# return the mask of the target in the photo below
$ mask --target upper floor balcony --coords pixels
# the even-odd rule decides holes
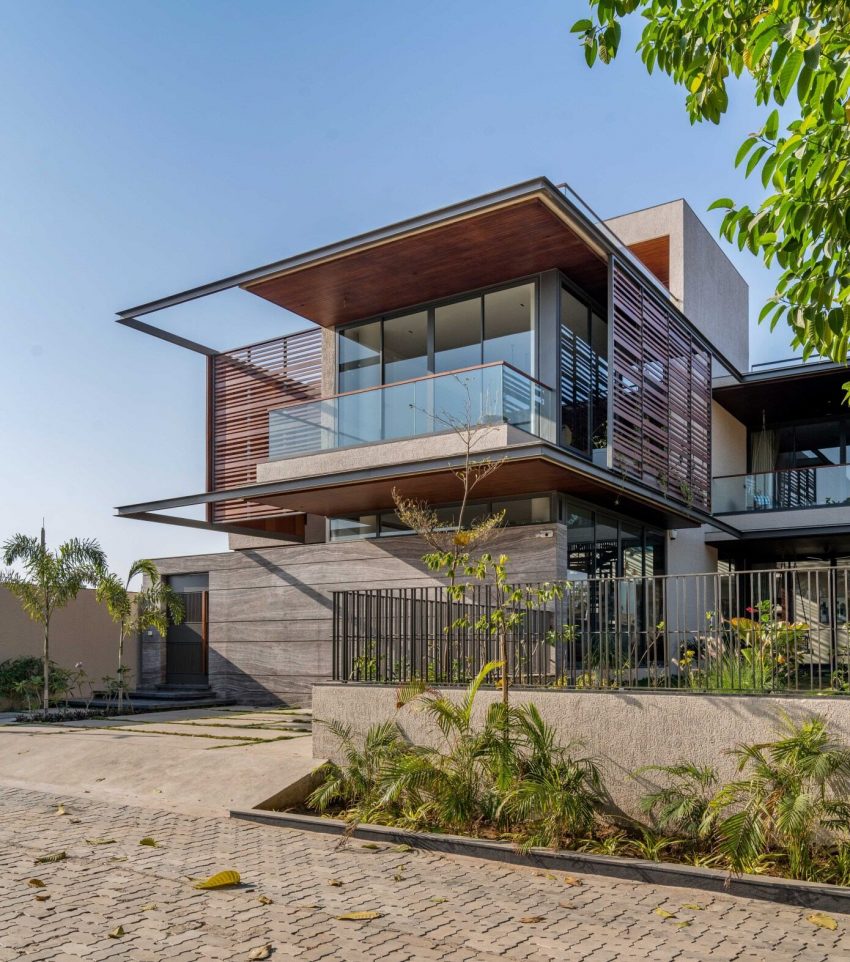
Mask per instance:
[[[290,405],[268,412],[269,461],[305,457],[334,450],[399,441],[441,434],[470,432],[479,436],[479,449],[488,429],[507,426],[549,442],[555,442],[555,396],[553,390],[505,362],[495,362],[345,393],[328,398]]]

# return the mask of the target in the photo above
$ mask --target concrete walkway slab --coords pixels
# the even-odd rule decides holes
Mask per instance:
[[[0,726],[0,784],[81,797],[93,797],[123,803],[200,815],[223,814],[235,807],[253,807],[309,774],[320,763],[312,757],[312,739],[309,734],[249,726],[272,724],[280,716],[264,708],[256,712],[244,707],[240,712],[209,710],[170,711],[108,719],[44,725],[20,723]]]

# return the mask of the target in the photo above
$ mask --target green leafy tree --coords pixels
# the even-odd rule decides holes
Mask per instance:
[[[845,0],[604,0],[588,0],[593,19],[581,19],[571,27],[583,44],[587,63],[610,62],[618,52],[623,18],[638,13],[646,19],[637,48],[649,73],[658,68],[686,89],[686,107],[691,120],[718,123],[728,107],[727,86],[731,78],[748,75],[754,83],[756,104],[772,107],[762,128],[745,139],[736,156],[736,166],[746,162],[745,176],[759,174],[766,196],[757,210],[723,197],[711,206],[726,209],[721,236],[782,269],[775,293],[761,311],[760,321],[769,320],[772,330],[783,317],[793,333],[792,344],[809,357],[815,353],[846,364],[850,345],[850,185],[847,169],[850,150],[850,4]]]
[[[0,575],[0,584],[12,593],[32,620],[41,625],[43,630],[43,703],[45,712],[49,711],[50,693],[50,627],[53,614],[74,599],[82,588],[95,583],[99,572],[106,564],[105,555],[97,541],[86,539],[70,539],[53,551],[47,548],[43,529],[40,538],[18,534],[7,540],[2,547],[2,561],[11,568]]]
[[[122,706],[125,687],[124,677],[127,671],[124,665],[124,648],[127,637],[153,629],[164,637],[170,624],[182,623],[185,613],[184,605],[180,597],[161,576],[153,560],[141,559],[133,562],[125,579],[103,568],[98,575],[96,586],[96,599],[105,605],[111,617],[119,626],[117,681],[116,691],[119,712]],[[142,589],[137,592],[130,591],[130,585],[139,575],[146,579]]]

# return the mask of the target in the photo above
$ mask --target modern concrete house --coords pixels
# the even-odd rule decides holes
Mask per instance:
[[[539,178],[119,313],[119,322],[202,355],[207,372],[207,480],[202,492],[117,509],[120,516],[227,532],[231,551],[156,561],[187,599],[190,617],[166,639],[142,639],[142,685],[207,685],[222,695],[257,702],[308,703],[313,683],[350,674],[352,661],[340,661],[341,611],[350,595],[440,584],[421,562],[424,546],[395,516],[392,489],[437,506],[451,525],[461,492],[455,472],[465,455],[457,424],[471,426],[473,455],[502,462],[475,490],[473,511],[505,511],[505,525],[490,547],[508,553],[515,582],[605,580],[630,587],[614,603],[620,607],[670,576],[777,570],[818,572],[804,592],[810,609],[828,605],[831,626],[846,617],[846,589],[831,575],[850,554],[850,471],[840,385],[847,373],[827,362],[749,370],[747,285],[683,199],[601,222],[567,187]],[[305,318],[305,330],[222,353],[150,324],[153,313],[233,288]],[[704,604],[698,592],[677,604],[692,620]],[[175,509],[205,505],[206,520],[175,516]],[[644,630],[659,617],[643,613]]]

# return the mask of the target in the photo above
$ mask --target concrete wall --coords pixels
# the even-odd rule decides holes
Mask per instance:
[[[735,761],[724,753],[742,742],[761,742],[773,739],[784,713],[796,721],[818,714],[827,720],[836,736],[850,744],[850,699],[765,696],[707,695],[671,693],[572,692],[515,690],[512,695],[513,704],[534,702],[546,722],[555,728],[562,743],[583,742],[582,752],[596,759],[616,810],[640,818],[639,798],[657,786],[657,780],[647,774],[636,780],[629,775],[639,767],[652,764],[673,764],[683,760],[716,767],[725,780],[735,776]],[[372,725],[394,718],[411,742],[439,746],[442,738],[428,717],[412,704],[397,712],[395,708],[395,690],[390,686],[351,685],[317,685],[313,694],[314,720],[340,720],[362,734]],[[338,745],[323,724],[314,724],[313,756],[340,760]],[[480,721],[488,705],[501,696],[496,691],[481,691],[475,707]],[[457,690],[447,692],[452,699],[461,696]]]
[[[348,589],[439,584],[420,560],[427,549],[417,536],[308,545],[263,545],[225,553],[156,560],[163,575],[191,572],[209,572],[209,683],[218,693],[256,704],[283,702],[298,705],[309,703],[313,683],[331,678],[332,591]],[[511,576],[519,581],[539,581],[556,577],[560,525],[540,525],[502,531],[488,545],[489,551],[509,553]],[[164,680],[163,648],[158,639],[145,639],[144,685],[153,685]]]
[[[88,675],[99,683],[103,676],[116,674],[117,660],[118,628],[102,605],[96,603],[94,590],[85,589],[66,607],[56,612],[51,623],[51,659],[63,667],[71,667],[78,662],[82,662]],[[27,616],[16,599],[6,589],[0,589],[0,661],[23,656],[42,656],[42,629]],[[136,680],[138,646],[135,638],[128,638],[125,643],[125,663],[133,672],[131,682]]]
[[[606,223],[627,246],[665,235],[670,237],[670,291],[681,310],[702,333],[742,372],[749,369],[749,327],[748,286],[721,248],[687,203],[680,199],[675,201],[609,219]]]

